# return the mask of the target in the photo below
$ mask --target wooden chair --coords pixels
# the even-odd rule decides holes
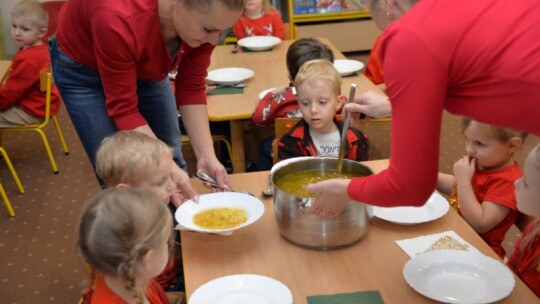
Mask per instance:
[[[272,150],[273,162],[275,165],[278,161],[278,143],[280,138],[287,132],[297,123],[303,118],[293,118],[277,117],[274,123],[275,127],[274,133],[275,137],[272,143]]]
[[[36,132],[41,136],[54,173],[58,174],[58,168],[54,158],[46,135],[44,131],[50,120],[52,120],[61,143],[65,155],[69,155],[69,151],[59,124],[55,116],[50,115],[51,96],[52,84],[52,77],[51,68],[50,67],[43,69],[40,73],[40,89],[45,95],[45,116],[42,122],[38,124],[32,124],[21,126],[17,126],[4,128],[0,128],[0,143],[1,141],[1,136],[3,131],[32,131]]]
[[[232,147],[230,141],[228,137],[224,135],[212,135],[212,138],[214,142],[221,142],[225,144],[227,148],[227,151],[229,155],[229,159],[232,161]],[[188,145],[190,144],[190,140],[188,135],[182,135],[182,145]]]

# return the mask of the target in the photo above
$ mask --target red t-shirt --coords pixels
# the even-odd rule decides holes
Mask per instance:
[[[348,188],[348,194],[352,199],[379,206],[418,205],[424,204],[435,188],[437,180],[442,115],[444,108],[454,114],[470,117],[481,122],[521,130],[540,135],[540,41],[540,7],[537,0],[510,1],[506,0],[455,0],[451,1],[421,0],[385,30],[381,39],[380,52],[388,95],[392,105],[391,155],[388,169],[376,175],[353,179]]]
[[[538,220],[531,223],[525,230],[520,238],[516,243],[514,251],[507,263],[510,268],[525,282],[538,297],[540,297],[540,272],[538,271],[540,256],[540,234],[538,234],[538,226],[540,223]],[[529,244],[525,250],[521,249],[521,244],[524,238],[532,233],[536,233],[533,240]]]
[[[15,105],[31,116],[42,118],[45,116],[45,94],[40,89],[40,72],[51,64],[48,51],[46,45],[40,45],[26,49],[21,49],[13,58],[9,73],[4,84],[0,88],[0,110],[5,110]],[[50,115],[56,115],[60,106],[60,102],[59,93],[54,85],[51,92],[51,100]]]
[[[178,105],[199,104],[206,104],[206,81],[207,71],[214,45],[204,44],[194,49],[182,42],[175,62],[167,51],[158,15],[158,1],[147,0],[114,1],[108,0],[69,0],[62,8],[58,17],[57,39],[63,51],[74,60],[98,72],[101,78],[106,97],[107,112],[120,130],[131,129],[144,125],[146,121],[138,111],[137,80],[161,80],[166,78],[171,70],[177,69],[175,97]]]
[[[98,277],[95,284],[94,288],[83,296],[82,304],[129,304],[125,300],[120,297],[112,290],[108,286],[103,278],[104,277]],[[150,304],[168,304],[170,303],[167,297],[159,285],[155,281],[151,280],[149,284],[148,288],[145,294]]]
[[[233,28],[234,32],[238,39],[254,36],[274,36],[279,38],[283,40],[285,36],[285,28],[281,16],[280,12],[275,9],[271,9],[259,18],[255,19],[251,19],[244,14],[242,14],[239,20],[235,24]]]

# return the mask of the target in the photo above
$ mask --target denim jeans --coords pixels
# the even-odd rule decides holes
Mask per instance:
[[[73,124],[88,156],[95,168],[95,155],[103,139],[117,132],[117,127],[107,113],[105,102],[105,97],[99,73],[82,64],[75,61],[66,55],[61,49],[56,39],[53,35],[49,41],[49,48],[54,79],[55,83],[59,90]],[[166,78],[159,81],[138,81],[137,85],[138,105],[139,111],[157,137],[173,149],[174,160],[182,169],[187,170],[187,165],[182,155],[181,148],[181,133],[179,127],[177,110],[175,100],[169,80]]]

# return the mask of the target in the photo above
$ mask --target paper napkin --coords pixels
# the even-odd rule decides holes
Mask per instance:
[[[403,250],[412,258],[419,254],[423,253],[434,243],[441,238],[445,236],[449,236],[456,240],[461,244],[469,246],[467,250],[479,251],[474,247],[467,242],[456,233],[453,231],[448,231],[440,233],[426,235],[414,238],[399,240],[395,241],[399,247]]]
[[[173,229],[178,230],[194,232],[202,233],[207,234],[213,234],[218,235],[229,236],[233,234],[233,231],[221,232],[215,232],[197,231],[193,230],[186,227],[180,224],[176,224],[178,225]]]
[[[372,304],[384,304],[384,302],[379,292],[380,291],[365,291],[361,292],[343,293],[338,294],[324,295],[315,295],[307,297],[308,304]]]
[[[217,95],[236,94],[243,94],[244,87],[237,87],[225,85],[220,87],[214,89],[207,92],[207,95]]]

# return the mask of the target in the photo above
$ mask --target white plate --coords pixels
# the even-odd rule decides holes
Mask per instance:
[[[419,293],[434,300],[447,303],[491,303],[504,298],[512,292],[515,282],[512,272],[501,262],[477,252],[457,250],[438,250],[416,256],[408,261],[405,265],[403,271],[404,278],[411,287]]]
[[[449,209],[449,203],[443,196],[436,192],[434,192],[423,206],[419,207],[374,207],[374,215],[377,217],[394,223],[408,225],[423,223],[437,219],[441,217],[447,213]]]
[[[272,88],[271,88],[261,91],[258,96],[261,101],[266,95],[267,94],[276,88],[274,87]]]
[[[219,69],[213,70],[208,73],[207,79],[208,82],[215,84],[230,85],[240,83],[250,78],[254,75],[254,72],[251,70],[243,68],[223,68]]]
[[[219,278],[206,283],[198,288],[191,296],[189,300],[189,304],[266,304],[292,304],[292,295],[289,289],[282,283],[272,278],[259,275],[245,274],[238,274]]]
[[[238,40],[238,45],[252,51],[261,51],[270,49],[277,45],[281,42],[281,39],[273,36],[251,36],[253,37],[248,37]]]
[[[205,194],[199,196],[199,203],[189,200],[185,202],[176,210],[175,217],[178,223],[187,229],[195,231],[216,233],[214,232],[227,232],[242,228],[254,222],[260,218],[264,212],[264,204],[256,197],[246,194],[235,192],[216,192],[218,193]],[[248,214],[248,218],[246,222],[236,227],[226,229],[210,230],[200,227],[193,222],[194,215],[204,210],[211,209],[214,208],[240,208],[246,210]]]
[[[364,68],[364,64],[361,62],[356,60],[342,59],[337,59],[333,62],[335,67],[339,72],[341,76],[347,76],[359,71]]]

